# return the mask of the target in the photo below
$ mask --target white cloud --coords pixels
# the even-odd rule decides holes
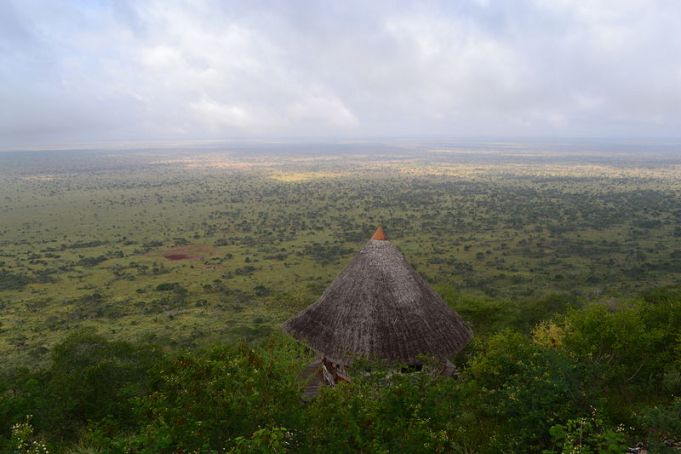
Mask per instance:
[[[247,130],[256,127],[258,124],[257,117],[250,112],[246,108],[235,105],[228,105],[219,103],[212,100],[205,99],[198,102],[191,103],[190,107],[197,115],[200,122],[205,123],[213,130],[219,130],[222,128]]]
[[[315,123],[320,121],[330,126],[345,129],[350,129],[357,126],[360,123],[353,113],[345,106],[341,100],[333,96],[315,94],[311,94],[305,98],[292,104],[289,108],[287,118],[292,122],[308,122]]]
[[[575,103],[578,109],[589,111],[596,110],[603,106],[603,99],[597,96],[590,95],[581,93],[575,94]]]
[[[0,141],[2,145],[58,141],[288,136],[455,135],[548,135],[555,134],[672,135],[681,129],[681,3],[668,1],[605,0],[593,3],[574,0],[510,0],[506,2],[404,2],[398,11],[388,2],[293,3],[148,0],[108,3],[71,3],[64,6],[32,0],[16,1],[1,5],[0,11],[0,84]]]

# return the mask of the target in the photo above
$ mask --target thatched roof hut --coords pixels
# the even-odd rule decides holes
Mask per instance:
[[[419,355],[433,356],[444,361],[460,352],[472,338],[472,332],[458,314],[452,310],[408,263],[403,255],[388,239],[380,226],[373,237],[325,291],[319,299],[299,314],[285,322],[284,329],[298,339],[305,342],[322,356],[338,364],[348,364],[353,358],[364,357],[387,360],[392,362],[413,363]]]

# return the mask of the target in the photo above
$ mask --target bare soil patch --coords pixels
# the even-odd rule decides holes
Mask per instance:
[[[185,260],[201,260],[207,257],[211,257],[215,254],[216,250],[213,246],[207,245],[188,245],[184,246],[178,246],[167,250],[161,255],[165,258],[172,261]]]

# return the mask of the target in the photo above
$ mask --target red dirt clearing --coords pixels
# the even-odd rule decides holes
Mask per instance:
[[[213,246],[207,245],[188,245],[186,246],[179,246],[169,249],[161,254],[164,258],[172,261],[185,260],[201,260],[207,257],[213,256],[217,250]]]

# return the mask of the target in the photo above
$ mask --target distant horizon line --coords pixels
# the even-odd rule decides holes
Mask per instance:
[[[152,148],[174,148],[186,146],[237,145],[292,145],[327,144],[342,145],[379,143],[387,145],[400,143],[421,142],[425,144],[433,144],[445,142],[453,142],[447,145],[488,144],[539,144],[543,143],[554,144],[561,142],[587,144],[640,144],[648,142],[669,145],[681,145],[681,136],[537,136],[455,136],[409,135],[405,136],[312,137],[308,136],[292,137],[253,137],[206,139],[182,139],[166,140],[162,139],[140,140],[108,140],[100,141],[23,145],[0,145],[0,152],[19,152],[85,150],[112,150],[116,149],[141,150]]]

